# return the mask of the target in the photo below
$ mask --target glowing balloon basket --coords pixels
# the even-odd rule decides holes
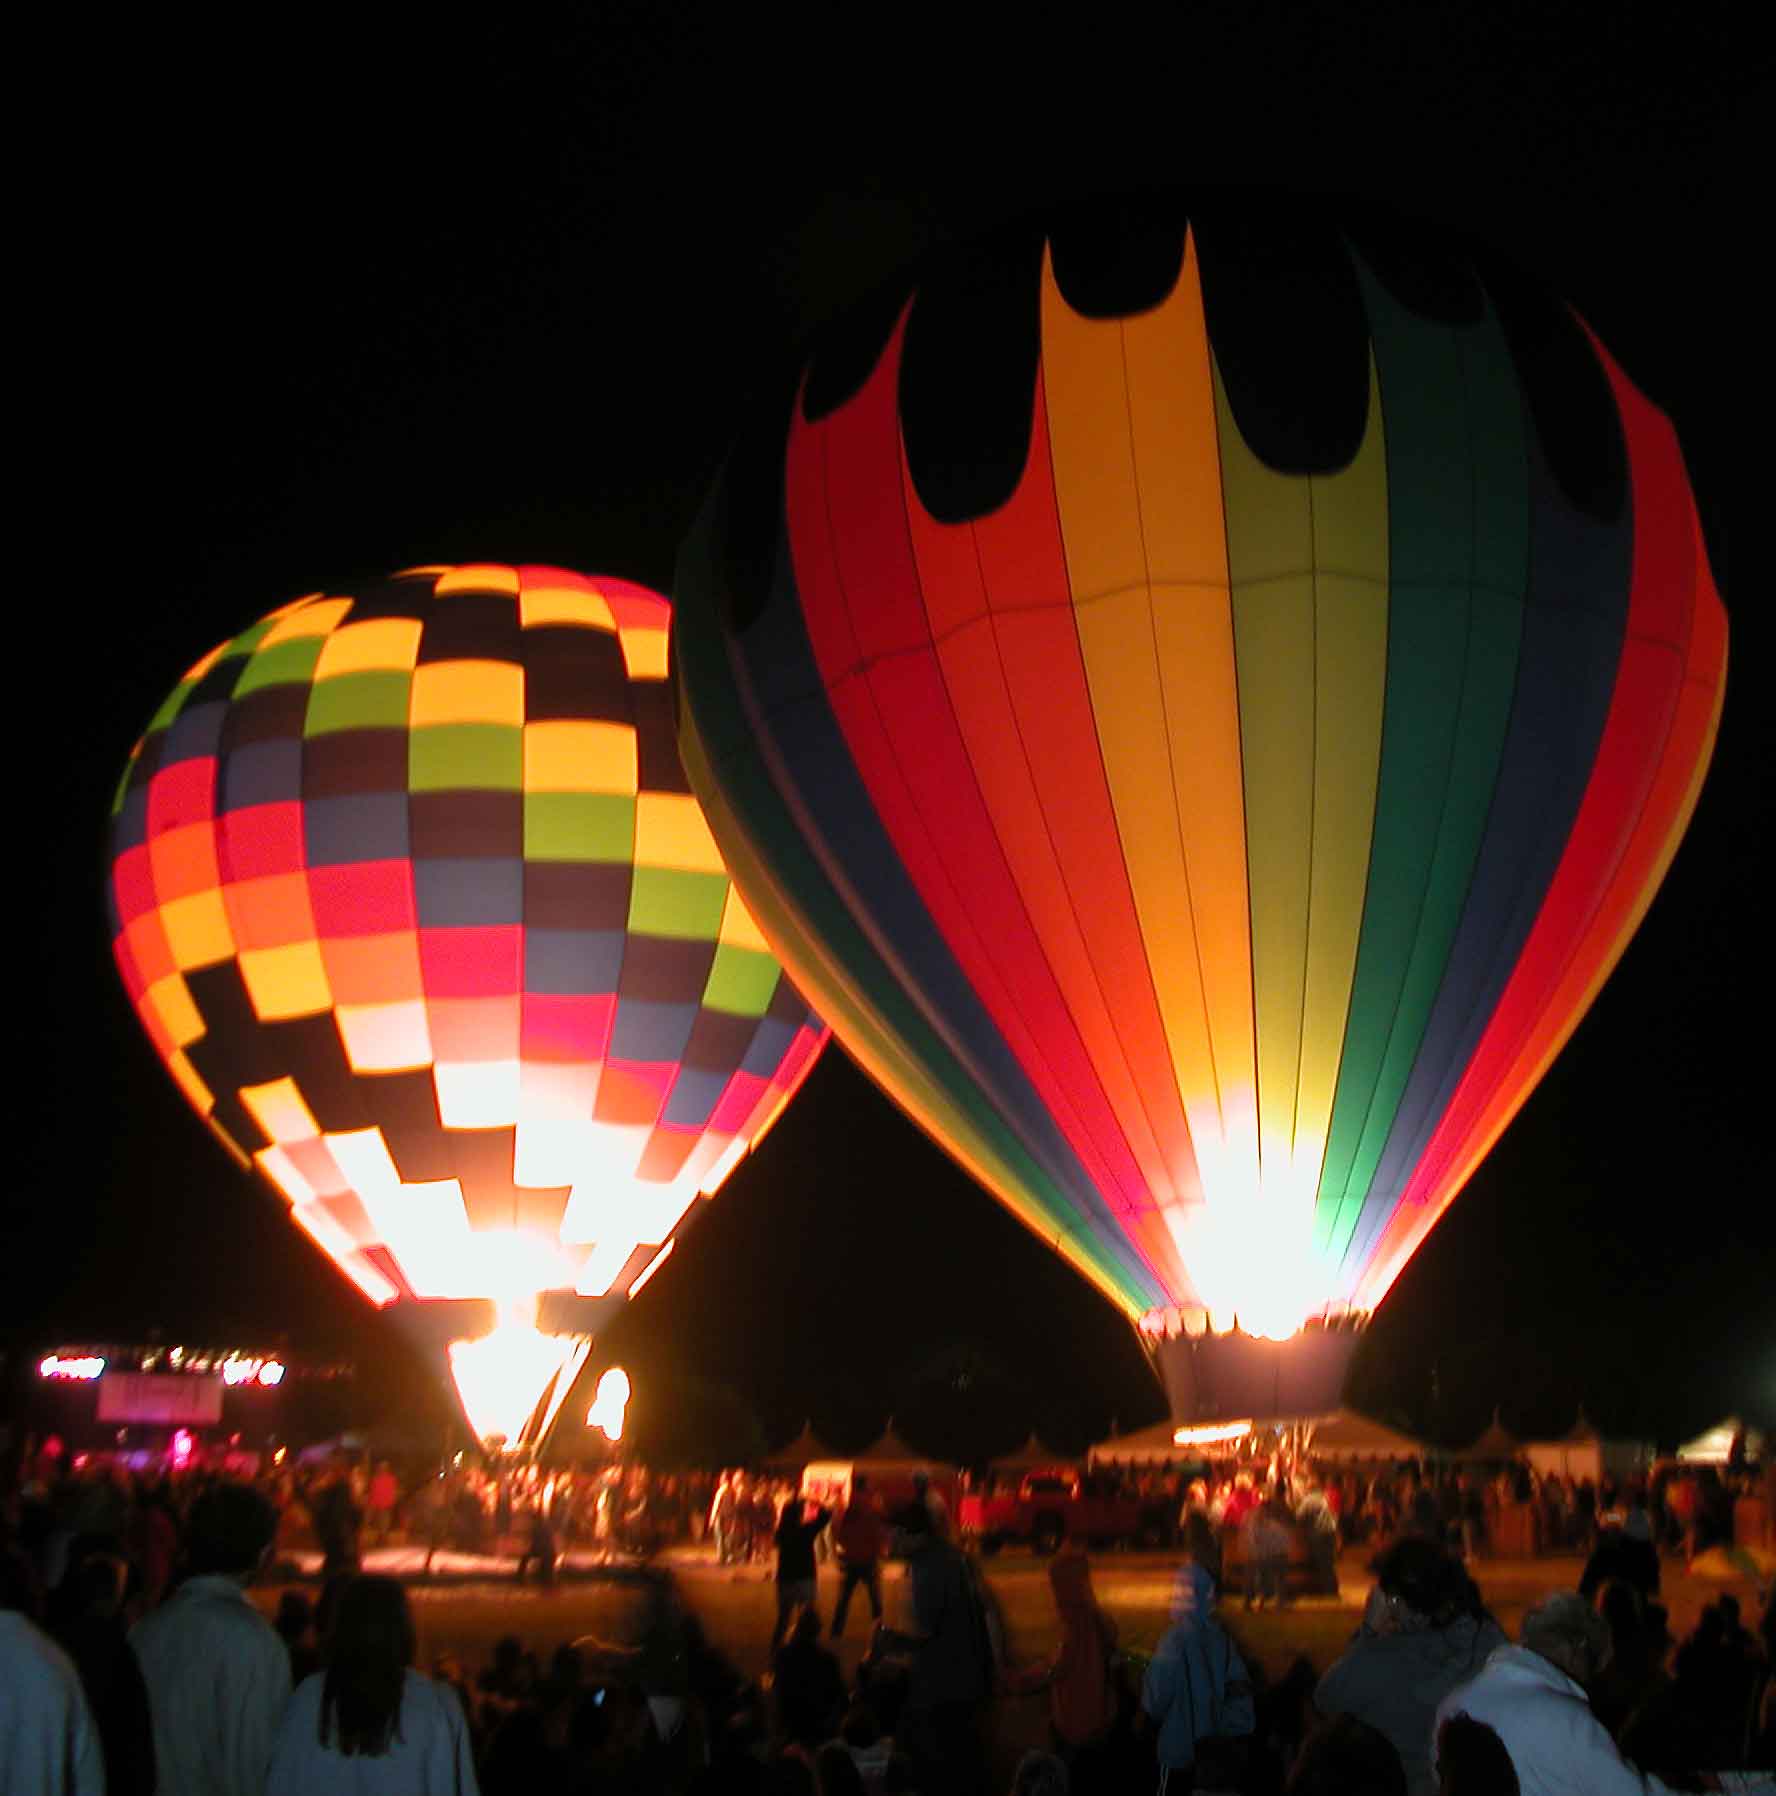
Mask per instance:
[[[373,1302],[408,1318],[446,1357],[471,1428],[509,1448],[541,1441],[585,1361],[588,1335],[654,1275],[701,1207],[769,1126],[810,1068],[827,1032],[786,979],[728,876],[677,755],[668,672],[669,604],[641,587],[536,566],[417,569],[378,584],[297,599],[203,657],[165,700],[131,757],[112,807],[108,893],[115,958],[135,1010],[179,1087],[231,1154],[266,1175],[296,1223]]]
[[[855,1057],[936,1140],[1141,1327],[1183,1420],[1319,1407],[1373,1310],[1568,1038],[1644,915],[1694,808],[1719,722],[1727,636],[1675,433],[1570,310],[1421,230],[1252,195],[1199,203],[1175,194],[1079,205],[937,258],[817,342],[796,383],[742,436],[682,550],[674,589],[683,758],[724,853],[776,953]]]

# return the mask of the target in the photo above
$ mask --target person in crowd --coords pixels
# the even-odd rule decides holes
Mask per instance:
[[[1071,1778],[1067,1766],[1058,1755],[1034,1747],[1025,1752],[1015,1768],[1011,1788],[1011,1796],[1077,1796],[1078,1786]]]
[[[804,1608],[796,1613],[788,1639],[773,1655],[773,1693],[779,1739],[811,1750],[834,1737],[845,1708],[846,1687],[836,1656],[820,1643],[820,1620],[815,1610]]]
[[[738,1504],[733,1480],[729,1472],[723,1471],[717,1483],[708,1513],[708,1529],[715,1545],[718,1563],[725,1566],[733,1562],[735,1555],[735,1533]]]
[[[1579,1594],[1562,1592],[1542,1600],[1524,1619],[1520,1644],[1496,1647],[1478,1676],[1445,1695],[1437,1707],[1436,1729],[1452,1716],[1466,1715],[1491,1727],[1503,1742],[1525,1796],[1555,1796],[1558,1792],[1583,1791],[1589,1796],[1646,1796],[1671,1787],[1631,1765],[1591,1710],[1585,1687],[1606,1663],[1611,1644],[1608,1624]]]
[[[780,1512],[773,1497],[770,1481],[761,1476],[747,1480],[742,1493],[742,1513],[745,1519],[746,1537],[744,1556],[747,1563],[758,1563],[770,1553],[775,1528]]]
[[[1143,1681],[1139,1712],[1144,1726],[1155,1733],[1162,1793],[1170,1783],[1188,1790],[1194,1775],[1199,1789],[1207,1779],[1197,1775],[1199,1755],[1208,1741],[1231,1742],[1249,1739],[1256,1726],[1250,1675],[1238,1650],[1215,1614],[1215,1588],[1206,1570],[1188,1562],[1173,1587],[1172,1624],[1158,1644]]]
[[[379,1463],[369,1481],[366,1498],[367,1523],[372,1539],[379,1544],[386,1544],[393,1527],[400,1494],[399,1480],[387,1460]]]
[[[1293,1533],[1289,1512],[1280,1496],[1273,1494],[1247,1510],[1241,1523],[1241,1540],[1245,1555],[1245,1608],[1261,1607],[1266,1599],[1279,1607],[1285,1602],[1288,1562]]]
[[[1349,1713],[1340,1715],[1308,1737],[1286,1784],[1290,1796],[1407,1796],[1407,1774],[1392,1740],[1381,1731]]]
[[[1651,1625],[1640,1591],[1634,1583],[1620,1578],[1605,1583],[1595,1592],[1594,1605],[1611,1632],[1611,1649],[1605,1664],[1587,1688],[1593,1713],[1619,1742],[1628,1719],[1645,1705],[1657,1686],[1663,1682],[1662,1664],[1668,1643],[1661,1614],[1657,1625]]]
[[[1050,1561],[1048,1575],[1062,1634],[1056,1650],[1043,1664],[1007,1676],[1007,1689],[1014,1693],[1048,1691],[1050,1731],[1054,1752],[1067,1769],[1080,1796],[1106,1786],[1109,1769],[1107,1762],[1118,1717],[1118,1700],[1112,1664],[1118,1637],[1116,1622],[1098,1605],[1092,1585],[1089,1560],[1085,1553],[1069,1543]]]
[[[139,1621],[129,1635],[147,1685],[160,1787],[168,1792],[201,1791],[207,1796],[261,1796],[274,1737],[291,1691],[290,1658],[283,1641],[248,1598],[245,1590],[267,1559],[276,1529],[276,1512],[267,1498],[250,1486],[225,1480],[210,1487],[192,1504],[187,1527],[188,1578],[165,1604]]]
[[[913,1500],[924,1507],[929,1517],[931,1532],[941,1540],[952,1539],[951,1521],[948,1505],[940,1489],[933,1485],[925,1472],[915,1472],[911,1480]]]
[[[830,1508],[794,1496],[785,1503],[775,1529],[777,1614],[769,1649],[774,1654],[782,1642],[797,1610],[814,1611],[818,1591],[814,1548],[816,1539],[832,1518]]]
[[[109,1796],[150,1796],[155,1787],[155,1758],[147,1692],[138,1660],[130,1647],[123,1608],[128,1565],[112,1551],[110,1538],[87,1535],[76,1538],[51,1619],[51,1633],[75,1665],[101,1740]]]
[[[0,1777],[7,1787],[49,1796],[106,1796],[104,1751],[76,1670],[66,1653],[22,1610],[31,1585],[23,1566],[0,1565]]]
[[[838,1737],[852,1759],[866,1790],[877,1791],[895,1750],[893,1736],[885,1728],[874,1703],[861,1696],[848,1707],[841,1724]]]
[[[854,1474],[849,1502],[832,1532],[839,1558],[840,1586],[831,1624],[832,1639],[842,1637],[853,1592],[861,1586],[868,1596],[873,1620],[880,1623],[883,1612],[881,1592],[880,1562],[886,1537],[885,1523],[866,1474]]]
[[[1323,1716],[1353,1715],[1386,1735],[1400,1758],[1411,1796],[1434,1796],[1438,1784],[1431,1760],[1432,1720],[1444,1695],[1480,1672],[1491,1652],[1507,1639],[1482,1605],[1479,1591],[1460,1563],[1434,1541],[1408,1534],[1374,1561],[1375,1580],[1361,1625],[1340,1658],[1325,1672],[1315,1692],[1315,1706]]]
[[[304,1591],[288,1589],[281,1593],[274,1626],[290,1654],[292,1683],[299,1684],[309,1675],[321,1668],[315,1607]]]
[[[530,1566],[536,1565],[538,1584],[547,1589],[555,1585],[559,1550],[554,1521],[550,1507],[540,1492],[526,1506],[524,1518],[524,1548],[516,1563],[516,1581],[523,1584]]]
[[[982,1710],[991,1692],[994,1672],[986,1619],[969,1568],[960,1551],[933,1530],[925,1504],[914,1503],[901,1513],[898,1544],[906,1561],[913,1626],[909,1629],[878,1629],[883,1648],[910,1655],[904,1739],[919,1776],[918,1788],[928,1796],[946,1791],[973,1792],[980,1788],[983,1774]]]
[[[453,1692],[414,1670],[415,1630],[404,1587],[394,1578],[360,1575],[345,1588],[325,1651],[325,1670],[306,1679],[289,1702],[273,1747],[264,1796],[382,1796],[479,1796],[467,1722]]]
[[[1745,1766],[1764,1666],[1761,1653],[1749,1631],[1741,1623],[1738,1600],[1726,1593],[1703,1610],[1693,1634],[1678,1647],[1674,1668],[1675,1702],[1701,1735],[1703,1756],[1697,1761],[1709,1770]]]
[[[1437,1796],[1522,1796],[1519,1781],[1508,1752],[1494,1729],[1466,1715],[1456,1713],[1441,1724],[1436,1737],[1435,1755],[1439,1779]]]
[[[357,1571],[359,1565],[359,1536],[363,1513],[355,1498],[348,1471],[340,1464],[330,1469],[311,1496],[309,1506],[315,1534],[323,1552],[323,1576]]]
[[[1192,1506],[1186,1510],[1183,1519],[1183,1548],[1189,1562],[1201,1567],[1208,1575],[1217,1592],[1222,1588],[1222,1555],[1220,1538],[1205,1509]]]
[[[1630,1506],[1619,1525],[1601,1526],[1580,1579],[1579,1593],[1590,1601],[1604,1583],[1614,1580],[1626,1580],[1638,1591],[1644,1603],[1653,1601],[1660,1593],[1660,1561],[1652,1539],[1651,1525],[1644,1507]]]

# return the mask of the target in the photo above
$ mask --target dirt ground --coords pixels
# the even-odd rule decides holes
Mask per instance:
[[[422,1667],[443,1653],[453,1654],[472,1672],[487,1661],[498,1638],[514,1633],[541,1656],[586,1630],[593,1602],[571,1563],[553,1590],[519,1585],[492,1560],[458,1565],[436,1577],[410,1579]],[[1222,1613],[1245,1652],[1271,1677],[1280,1677],[1299,1654],[1321,1671],[1339,1654],[1358,1622],[1369,1585],[1365,1555],[1352,1551],[1340,1563],[1340,1593],[1247,1612],[1236,1595]],[[750,1676],[762,1673],[775,1610],[773,1583],[764,1568],[724,1569],[704,1551],[682,1550],[666,1556],[684,1593],[713,1640]],[[1093,1557],[1095,1587],[1128,1646],[1151,1649],[1165,1629],[1174,1556],[1107,1552]],[[1056,1644],[1057,1632],[1044,1561],[1028,1553],[1007,1552],[984,1567],[1004,1620],[1008,1652],[1015,1663],[1039,1660]],[[1576,1588],[1582,1564],[1576,1557],[1482,1562],[1474,1570],[1488,1602],[1506,1632],[1515,1638],[1525,1610],[1548,1591]],[[1681,1561],[1665,1561],[1662,1593],[1678,1640],[1693,1628],[1701,1609],[1725,1589],[1736,1592],[1749,1621],[1761,1600],[1753,1577],[1687,1571]],[[1045,1714],[1040,1696],[1003,1701],[996,1716],[994,1760],[1009,1767],[1024,1746],[1042,1742]],[[854,1604],[839,1655],[849,1678],[870,1633],[867,1603]],[[906,1590],[901,1567],[889,1566],[884,1582],[889,1621],[905,1615]],[[398,1550],[370,1554],[367,1569],[405,1571],[407,1557]],[[828,1567],[820,1575],[821,1612],[829,1616],[836,1594],[837,1574]],[[275,1608],[278,1585],[255,1592],[268,1611]]]

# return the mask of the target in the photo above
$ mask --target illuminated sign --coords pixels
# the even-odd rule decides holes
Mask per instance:
[[[39,1363],[39,1373],[42,1378],[84,1381],[98,1380],[105,1373],[107,1361],[101,1356],[65,1356],[50,1354]]]

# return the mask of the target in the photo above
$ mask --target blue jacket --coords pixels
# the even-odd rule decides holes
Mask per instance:
[[[1255,1730],[1255,1713],[1248,1671],[1230,1637],[1213,1614],[1214,1588],[1207,1572],[1192,1563],[1181,1569],[1174,1587],[1174,1624],[1160,1641],[1144,1678],[1141,1707],[1158,1728],[1157,1753],[1161,1766],[1178,1769],[1195,1763],[1198,1741],[1213,1736],[1248,1736]]]

